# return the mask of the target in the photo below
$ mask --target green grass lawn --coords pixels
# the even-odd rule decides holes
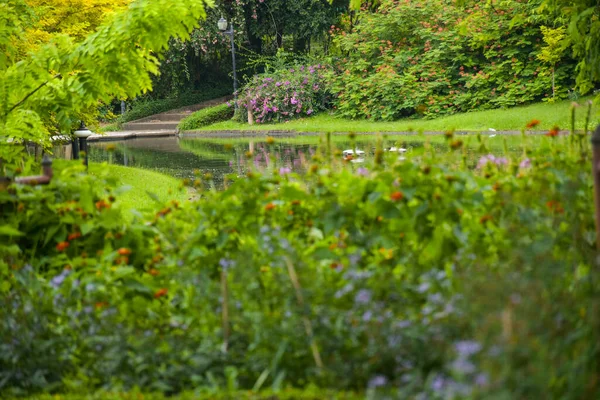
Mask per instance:
[[[90,163],[89,168],[89,174],[98,175],[105,172],[111,177],[116,178],[120,185],[127,189],[117,197],[117,201],[124,209],[142,211],[151,211],[156,210],[169,200],[186,201],[189,197],[186,190],[180,190],[181,181],[175,178],[156,172],[138,168],[120,166],[103,163]],[[54,165],[58,171],[74,161],[60,160],[54,160]]]
[[[507,109],[503,109],[469,112],[430,120],[418,119],[406,119],[390,122],[377,122],[365,120],[350,120],[337,117],[327,113],[321,113],[313,117],[296,120],[285,123],[249,125],[232,121],[218,123],[201,128],[200,130],[268,130],[278,129],[322,132],[326,131],[347,132],[398,132],[423,130],[428,131],[444,131],[450,129],[469,131],[489,131],[490,128],[498,130],[521,130],[531,119],[537,119],[541,121],[538,130],[547,130],[557,125],[562,129],[569,129],[571,122],[571,101],[562,101],[554,103],[539,103]],[[579,107],[577,111],[577,129],[583,129],[587,107]],[[600,122],[597,105],[592,111],[591,129],[595,128]],[[592,98],[584,98],[578,102],[582,104]]]

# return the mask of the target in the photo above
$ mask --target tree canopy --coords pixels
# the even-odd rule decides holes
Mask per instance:
[[[99,101],[109,101],[115,97],[134,97],[151,89],[151,75],[158,73],[159,55],[166,49],[171,37],[187,39],[190,33],[206,15],[205,5],[212,5],[212,0],[181,0],[174,2],[167,0],[136,1],[125,11],[117,13],[96,31],[79,43],[66,34],[56,34],[49,43],[41,45],[21,59],[14,43],[26,37],[28,24],[33,17],[31,8],[24,0],[9,0],[0,5],[0,13],[3,22],[0,26],[0,138],[0,145],[13,140],[28,140],[47,145],[52,134],[69,133],[78,124],[81,114],[87,107],[96,107]],[[15,159],[14,146],[1,146],[0,158],[7,162]]]

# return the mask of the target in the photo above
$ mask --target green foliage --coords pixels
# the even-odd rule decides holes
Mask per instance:
[[[568,29],[573,46],[574,55],[578,61],[577,68],[577,83],[578,87],[583,94],[587,93],[596,87],[600,81],[600,50],[598,44],[600,41],[600,9],[596,0],[577,0],[573,1],[565,0],[560,0],[556,1],[546,1],[545,4],[551,10],[559,14],[564,15],[570,18]]]
[[[206,101],[230,95],[232,91],[231,87],[221,85],[217,86],[207,85],[200,91],[196,92],[186,92],[176,97],[163,99],[151,99],[143,98],[136,100],[132,103],[131,108],[124,114],[118,117],[117,122],[122,123],[132,121],[160,113],[183,107],[194,105]]]
[[[79,44],[74,44],[69,37],[58,35],[51,43],[43,45],[20,61],[4,57],[0,66],[0,158],[9,165],[20,158],[20,154],[14,154],[12,142],[31,141],[46,146],[50,145],[50,136],[59,133],[69,134],[87,110],[97,107],[99,102],[109,103],[113,98],[134,97],[151,89],[151,75],[158,72],[158,57],[165,49],[171,37],[188,38],[190,32],[204,15],[204,1],[184,0],[172,4],[169,0],[140,0],[131,4],[127,11],[118,14]],[[7,27],[0,30],[0,42],[4,47],[16,35],[20,35],[26,13],[21,12],[24,5],[21,0],[9,0],[3,3],[3,19],[9,22]]]
[[[364,399],[363,395],[325,390],[318,388],[305,390],[287,389],[275,391],[266,391],[259,393],[251,391],[217,392],[206,391],[204,392],[185,393],[175,396],[167,396],[160,394],[152,394],[133,392],[126,393],[102,392],[91,395],[45,395],[28,398],[30,400],[137,400],[141,399],[146,400],[165,400],[169,399],[176,400],[320,400],[324,399],[333,400],[359,400]]]
[[[430,117],[464,111],[504,107],[536,101],[548,96],[552,87],[550,74],[538,57],[542,50],[542,36],[539,28],[550,17],[535,14],[536,2],[507,1],[497,4],[467,1],[461,5],[445,0],[429,0],[418,4],[411,2],[384,2],[376,13],[363,12],[361,22],[352,33],[339,30],[335,40],[347,56],[337,63],[338,73],[331,77],[333,91],[339,94],[336,103],[339,113],[346,117],[391,120],[416,114]],[[566,57],[556,68],[557,98],[564,98],[573,84],[574,62]]]
[[[234,107],[230,104],[223,104],[216,106],[203,109],[194,113],[180,122],[177,128],[181,131],[192,130],[219,122],[228,120],[232,118],[234,114]]]
[[[322,149],[303,175],[291,174],[285,165],[270,165],[271,173],[250,172],[245,178],[231,175],[224,191],[214,192],[210,173],[197,178],[201,199],[190,204],[168,203],[157,213],[127,223],[120,217],[119,194],[105,178],[88,176],[76,168],[64,170],[49,187],[11,187],[0,195],[0,222],[3,295],[0,301],[0,379],[4,393],[29,393],[42,390],[67,391],[138,387],[171,394],[196,388],[225,392],[307,386],[372,392],[402,398],[427,397],[476,399],[488,396],[573,399],[597,397],[600,388],[594,384],[598,365],[599,300],[593,215],[589,147],[585,136],[524,138],[517,153],[489,155],[485,139],[478,141],[474,160],[458,149],[467,145],[449,134],[447,150],[436,154],[431,148],[407,153],[403,161],[393,152],[384,153],[381,137],[372,161],[358,166]],[[546,143],[538,152],[533,145],[542,139]]]

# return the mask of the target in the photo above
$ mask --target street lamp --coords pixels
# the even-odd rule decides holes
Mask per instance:
[[[233,23],[229,24],[227,20],[221,17],[217,24],[219,29],[222,33],[230,36],[231,42],[231,48],[233,68],[233,77],[234,83],[233,81],[234,93],[234,105],[236,112],[238,108],[237,99],[237,95],[238,85],[236,67],[235,49],[234,38],[234,30]],[[230,25],[230,29],[227,30],[228,25]]]
[[[94,133],[87,128],[82,120],[80,126],[73,134],[79,139],[79,147],[85,154],[85,159],[84,163],[87,168],[88,164],[88,155],[87,138]],[[78,159],[78,153],[75,158]]]

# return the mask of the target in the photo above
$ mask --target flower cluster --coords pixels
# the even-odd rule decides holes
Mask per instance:
[[[329,96],[325,87],[323,75],[327,67],[320,64],[312,66],[297,66],[293,68],[277,71],[273,73],[258,75],[246,86],[241,97],[240,106],[251,112],[256,123],[288,121],[295,118],[309,116],[316,112],[326,109],[329,101]],[[248,113],[242,113],[241,118],[246,120]]]

